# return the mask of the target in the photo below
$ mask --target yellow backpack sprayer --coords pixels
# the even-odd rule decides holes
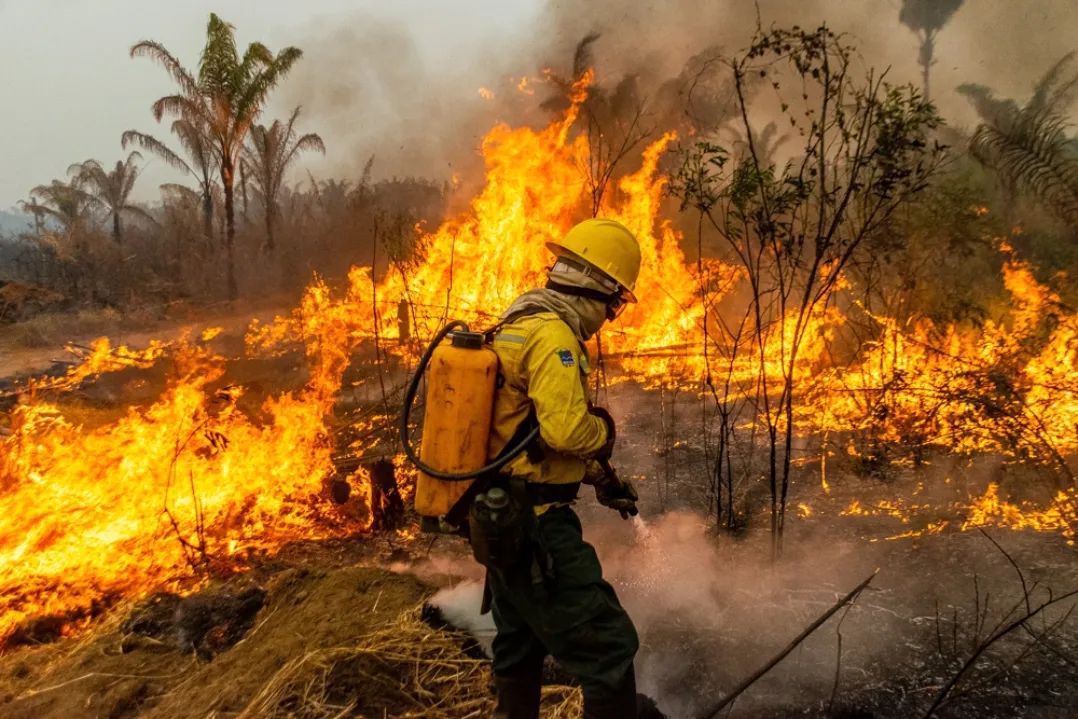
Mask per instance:
[[[409,460],[420,470],[415,493],[415,510],[424,518],[435,519],[445,516],[466,494],[473,480],[481,475],[495,473],[522,453],[538,436],[538,426],[531,427],[519,440],[516,435],[496,458],[488,462],[488,450],[494,399],[498,378],[498,357],[488,343],[494,331],[472,332],[464,322],[452,321],[439,331],[424,352],[417,368],[407,387],[399,426],[402,445]],[[419,455],[412,444],[409,429],[411,411],[420,382],[426,373],[427,384],[423,431]]]

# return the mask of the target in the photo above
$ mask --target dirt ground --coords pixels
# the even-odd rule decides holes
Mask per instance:
[[[14,378],[49,371],[54,364],[72,361],[73,357],[64,350],[65,344],[84,345],[99,337],[108,337],[114,345],[124,344],[141,349],[152,340],[168,341],[189,333],[196,333],[208,327],[222,326],[222,336],[242,341],[243,334],[252,319],[269,320],[276,312],[287,313],[291,305],[282,300],[254,306],[223,303],[208,307],[192,307],[180,304],[145,313],[125,315],[110,309],[70,311],[46,313],[16,324],[0,324],[0,379]]]

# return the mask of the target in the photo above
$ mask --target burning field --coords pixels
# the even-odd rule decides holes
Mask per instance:
[[[520,292],[543,283],[550,259],[545,247],[585,215],[615,218],[638,235],[643,257],[639,297],[592,345],[594,395],[620,422],[616,462],[641,490],[643,519],[624,523],[583,499],[586,531],[641,631],[640,684],[670,716],[701,716],[850,589],[878,570],[868,587],[735,702],[727,716],[1073,716],[1078,709],[1078,626],[1071,618],[1077,586],[1078,316],[1071,279],[1040,271],[1017,219],[990,225],[1001,209],[955,199],[989,272],[976,278],[995,292],[977,316],[925,311],[949,271],[919,279],[913,266],[939,270],[931,233],[949,231],[909,210],[934,188],[936,111],[916,95],[873,84],[846,99],[862,130],[809,120],[808,133],[847,144],[830,156],[824,142],[768,156],[745,111],[745,148],[727,152],[696,136],[705,129],[674,122],[637,138],[630,127],[615,159],[595,125],[610,94],[590,68],[567,79],[545,75],[561,101],[547,124],[497,124],[482,138],[483,179],[478,191],[433,223],[403,227],[404,248],[375,227],[371,261],[310,281],[294,309],[226,328],[205,321],[136,347],[101,339],[69,347],[76,360],[3,383],[0,452],[0,710],[5,716],[481,716],[491,708],[474,569],[457,540],[422,537],[407,507],[415,482],[395,432],[403,385],[430,337],[450,319],[486,328]],[[848,58],[832,34],[762,33],[751,51],[725,66],[743,95],[797,43],[810,47],[791,64],[809,83],[821,58]],[[544,716],[578,716],[579,693],[556,675],[546,693]],[[923,242],[898,264],[885,265],[897,234]],[[802,100],[826,116],[835,109],[807,89]]]

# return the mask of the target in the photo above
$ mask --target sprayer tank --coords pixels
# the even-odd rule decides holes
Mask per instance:
[[[451,335],[451,341],[442,344],[433,352],[428,370],[425,414],[420,453],[423,462],[435,470],[453,473],[464,473],[481,468],[486,464],[498,367],[497,354],[484,343],[481,333],[459,332]],[[415,507],[418,514],[427,517],[444,516],[474,480],[456,481],[439,480],[420,471],[417,481]]]

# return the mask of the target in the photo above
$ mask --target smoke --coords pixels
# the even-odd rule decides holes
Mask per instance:
[[[617,588],[619,596],[639,629],[642,647],[636,666],[640,690],[656,698],[671,717],[694,717],[787,644],[795,635],[875,569],[873,556],[851,543],[841,541],[794,543],[781,561],[772,563],[766,536],[751,541],[709,537],[703,516],[678,510],[652,520],[629,523],[599,522],[587,538],[600,548],[606,578]],[[834,634],[826,631],[806,642],[796,654],[759,688],[756,701],[783,703],[802,693],[826,687],[834,671]],[[864,634],[868,612],[861,608],[852,610],[844,628],[850,646],[875,646],[883,652],[887,644],[869,644]],[[882,634],[888,631],[884,617],[872,617],[873,631]]]
[[[759,0],[753,3],[730,0],[677,0],[661,3],[628,3],[612,0],[585,3],[549,2],[538,34],[550,43],[540,47],[541,62],[564,64],[572,57],[573,47],[589,31],[602,35],[593,50],[601,79],[633,74],[655,83],[676,75],[694,55],[710,47],[733,55],[747,44],[757,25],[813,28],[825,22],[833,29],[846,34],[859,50],[867,66],[889,70],[891,81],[921,85],[921,69],[917,62],[919,39],[898,21],[901,0],[867,0],[859,3],[842,0]],[[987,84],[1003,96],[1024,99],[1029,97],[1033,83],[1056,61],[1075,48],[1073,3],[1068,0],[1047,0],[1032,6],[1016,3],[986,3],[967,0],[936,39],[936,63],[932,68],[932,96],[947,119],[954,124],[969,125],[977,120],[968,103],[955,90],[959,84],[971,82]]]
[[[423,46],[432,40],[422,39],[402,22],[356,13],[332,18],[332,29],[327,34],[327,18],[321,18],[306,30],[300,30],[295,44],[304,49],[304,56],[281,91],[283,107],[303,106],[308,127],[323,134],[328,146],[327,158],[319,169],[332,175],[357,179],[361,169],[373,155],[375,177],[472,178],[482,170],[479,147],[483,135],[515,105],[502,99],[492,103],[480,96],[479,87],[494,87],[500,97],[509,74],[523,75],[533,68],[525,66],[514,71],[512,47],[517,44],[511,31],[503,37],[462,48],[448,46],[444,37],[436,40],[442,56]]]
[[[931,683],[952,669],[932,662],[939,660],[935,622],[942,621],[943,633],[956,635],[959,656],[967,652],[978,610],[992,623],[1022,595],[1010,562],[977,533],[927,537],[917,542],[868,542],[850,531],[853,525],[815,522],[791,522],[781,559],[772,562],[769,538],[760,534],[741,539],[711,534],[703,516],[683,510],[626,522],[588,500],[578,507],[585,525],[585,539],[597,548],[605,575],[636,625],[642,642],[635,669],[640,691],[654,697],[670,718],[695,718],[782,649],[806,627],[879,567],[881,572],[850,609],[831,618],[738,701],[738,716],[796,715],[829,704],[839,666],[835,707],[876,707],[891,694],[918,705],[927,695],[907,694],[902,683]],[[410,569],[425,575],[468,572],[461,582],[436,594],[431,601],[453,625],[471,631],[488,650],[494,632],[491,620],[478,614],[482,585],[473,562],[443,557]],[[1036,536],[1009,535],[998,537],[1022,566],[1066,561],[1066,552],[1049,551]],[[1074,571],[1044,577],[1061,591],[1075,580]],[[896,704],[880,715],[898,716],[914,709]],[[938,606],[945,619],[935,619]]]
[[[402,22],[355,13],[314,20],[309,28],[291,29],[290,41],[306,51],[278,97],[284,111],[303,104],[306,128],[322,133],[330,148],[315,172],[356,179],[369,156],[375,156],[375,175],[474,180],[481,169],[478,147],[483,135],[495,122],[536,123],[550,117],[539,105],[557,91],[541,79],[545,67],[564,77],[570,76],[577,44],[591,32],[600,35],[589,51],[600,85],[611,89],[629,77],[639,97],[650,103],[654,132],[666,131],[672,112],[685,114],[685,75],[702,52],[732,55],[747,44],[757,24],[814,27],[823,22],[848,35],[861,53],[866,68],[888,69],[891,81],[921,85],[917,37],[898,22],[900,0],[869,0],[857,4],[840,0],[761,0],[757,3],[708,0],[677,0],[660,4],[602,0],[586,3],[547,2],[536,18],[521,16],[520,24],[466,45],[445,36],[431,38]],[[1047,0],[1032,7],[1021,3],[978,3],[968,0],[936,38],[936,63],[932,69],[932,95],[951,124],[970,126],[978,120],[969,103],[954,90],[960,83],[986,83],[1002,96],[1026,99],[1035,80],[1074,45],[1071,34],[1073,7],[1070,0]],[[515,88],[522,77],[531,78],[526,92]],[[481,86],[494,95],[486,100],[478,94]],[[431,45],[448,46],[440,56]]]
[[[849,544],[831,542],[795,548],[781,563],[771,564],[766,545],[708,537],[702,516],[688,512],[672,512],[650,521],[623,522],[597,517],[587,525],[586,538],[598,548],[607,580],[611,582],[637,627],[643,644],[636,664],[639,690],[656,698],[671,717],[693,716],[736,680],[748,675],[873,569],[871,556]],[[470,579],[436,594],[431,601],[453,625],[472,631],[487,648],[494,632],[490,618],[478,616],[482,583]],[[791,686],[826,686],[833,674],[834,645],[832,636],[807,642],[801,652],[778,672],[785,695]],[[865,639],[867,613],[858,609],[846,621],[848,640],[852,646]],[[885,617],[873,616],[871,632],[878,637],[887,631]],[[888,645],[879,642],[880,652]]]

